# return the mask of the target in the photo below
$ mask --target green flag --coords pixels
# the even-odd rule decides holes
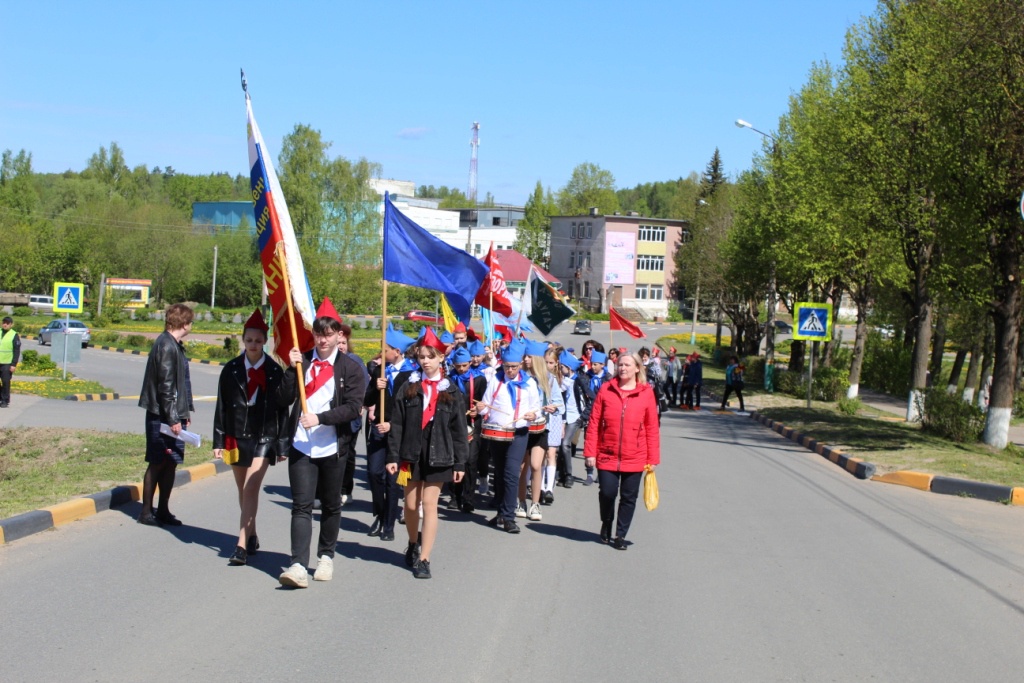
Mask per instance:
[[[537,275],[535,268],[531,266],[527,282],[527,291],[528,295],[524,304],[524,314],[544,336],[549,335],[554,328],[575,314],[574,310],[561,301],[557,293],[550,285]]]

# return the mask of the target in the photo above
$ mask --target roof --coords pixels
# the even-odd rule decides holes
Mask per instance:
[[[496,250],[496,255],[506,282],[526,282],[531,264],[530,260],[515,250]],[[558,278],[539,266],[535,266],[541,276],[549,283],[560,289],[562,284]]]

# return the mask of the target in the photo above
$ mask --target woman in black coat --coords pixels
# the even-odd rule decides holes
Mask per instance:
[[[401,469],[398,481],[405,484],[405,522],[409,537],[405,563],[413,569],[415,578],[431,579],[430,554],[437,534],[438,518],[437,506],[442,485],[446,482],[460,483],[464,475],[468,452],[466,418],[467,404],[458,388],[443,375],[445,347],[429,328],[416,351],[420,372],[412,374],[395,400],[395,414],[388,418],[391,426],[388,437],[388,473],[394,475]],[[421,534],[419,506],[422,501],[423,528]]]
[[[287,456],[289,443],[287,423],[289,407],[296,390],[293,374],[289,381],[281,367],[264,352],[268,327],[257,309],[244,325],[243,337],[244,353],[226,364],[220,376],[214,422],[213,452],[215,457],[231,464],[237,488],[241,512],[237,545],[229,561],[232,565],[245,565],[249,554],[255,553],[259,546],[255,523],[261,486],[268,467]]]

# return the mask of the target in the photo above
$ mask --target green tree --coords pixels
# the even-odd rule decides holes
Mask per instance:
[[[587,161],[576,166],[567,184],[559,191],[557,199],[558,211],[564,215],[584,215],[594,208],[603,214],[612,214],[620,209],[619,200],[615,190],[615,179],[611,172],[603,169],[597,165]]]
[[[558,211],[551,190],[545,192],[540,181],[538,181],[532,194],[527,201],[524,210],[524,216],[518,227],[514,249],[544,268],[548,268],[550,263],[550,230],[551,222],[550,217]]]

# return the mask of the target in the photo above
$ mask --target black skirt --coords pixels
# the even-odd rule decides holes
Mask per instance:
[[[454,466],[439,467],[430,465],[428,461],[430,437],[435,422],[431,421],[423,433],[423,447],[419,460],[412,464],[410,482],[442,483],[453,482]]]
[[[146,447],[145,461],[150,463],[159,464],[168,458],[179,464],[183,464],[185,445],[183,441],[174,437],[165,435],[160,432],[161,420],[159,414],[147,411],[145,421]]]

